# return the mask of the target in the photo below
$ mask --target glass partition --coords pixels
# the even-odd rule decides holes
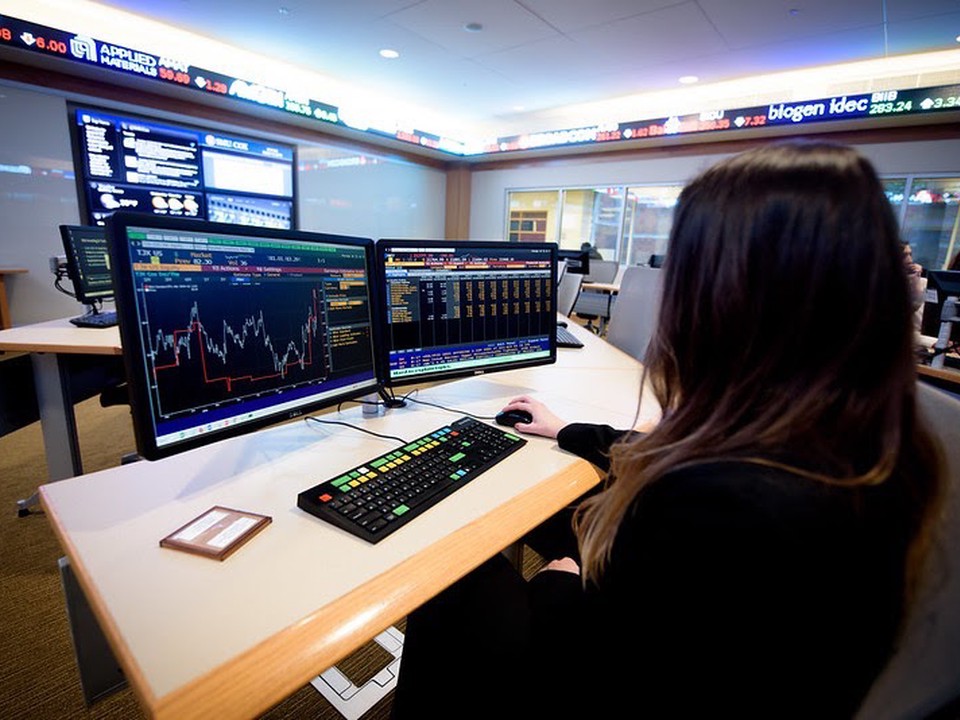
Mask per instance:
[[[957,238],[958,232],[958,208],[960,204],[960,178],[913,178],[910,184],[905,206],[902,228],[903,239],[911,245],[915,261],[927,269],[941,269],[947,267],[960,248]]]
[[[563,188],[508,192],[508,237],[512,240],[556,240],[561,249],[579,249],[583,243],[590,242],[606,260],[616,260],[622,265],[648,264],[653,255],[666,256],[674,209],[683,184],[605,186],[581,188]],[[897,216],[904,241],[911,244],[915,261],[929,269],[945,268],[960,251],[958,235],[958,209],[960,205],[960,177],[919,177],[907,175],[882,179],[885,193]]]
[[[674,208],[683,186],[677,185],[667,186],[632,186],[627,189],[626,209],[621,243],[618,258],[621,264],[631,265],[648,264],[652,255],[666,255]]]

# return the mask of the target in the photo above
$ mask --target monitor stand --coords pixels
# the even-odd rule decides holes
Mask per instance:
[[[382,384],[377,391],[382,400],[384,407],[388,409],[397,408],[406,406],[406,401],[403,399],[395,396],[392,391],[388,391]]]
[[[86,314],[70,319],[71,323],[79,327],[110,327],[117,324],[117,315],[115,311],[102,311],[100,303],[88,305],[88,311]]]

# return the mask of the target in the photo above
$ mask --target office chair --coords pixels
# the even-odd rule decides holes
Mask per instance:
[[[947,466],[947,496],[927,577],[922,580],[918,598],[907,619],[902,642],[869,691],[853,720],[943,720],[960,717],[960,400],[921,382],[918,387],[918,404],[921,414],[942,444]]]
[[[662,272],[658,269],[640,266],[631,266],[625,269],[620,285],[615,305],[613,306],[605,337],[609,342],[638,360],[642,361],[648,344],[654,332],[659,309]]]
[[[581,287],[583,280],[583,275],[571,273],[566,273],[562,281],[559,282],[557,293],[557,311],[562,315],[569,317],[571,314],[581,291]]]
[[[586,288],[582,288],[573,310],[577,316],[587,321],[586,327],[597,334],[603,334],[605,322],[609,318],[613,301],[612,293],[593,290]],[[612,283],[617,277],[619,266],[618,261],[591,260],[589,274],[583,276],[583,282]],[[597,321],[598,325],[594,326],[593,322]]]

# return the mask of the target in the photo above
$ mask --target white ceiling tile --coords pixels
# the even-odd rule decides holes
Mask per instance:
[[[649,12],[673,5],[681,4],[684,0],[591,0],[587,2],[580,0],[519,0],[519,2],[562,32],[568,33]]]
[[[768,43],[832,33],[840,31],[872,26],[881,27],[883,20],[881,0],[699,0],[699,4],[710,21],[732,48],[762,46]]]
[[[467,58],[512,47],[557,35],[557,31],[512,0],[487,0],[481,4],[470,0],[423,0],[425,1],[388,16],[391,21],[429,41]],[[483,29],[478,32],[470,32],[464,29],[465,24],[474,22],[482,25]]]
[[[606,63],[612,67],[631,66],[639,70],[648,65],[663,65],[689,57],[696,57],[719,52],[728,49],[723,39],[694,3],[686,3],[571,34],[572,39],[599,62]]]

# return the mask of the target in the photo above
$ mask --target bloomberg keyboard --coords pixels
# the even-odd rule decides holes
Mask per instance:
[[[557,328],[557,347],[578,348],[582,348],[584,345],[572,332],[565,327],[558,325]]]
[[[470,417],[463,417],[396,449],[376,457],[298,494],[298,508],[372,543],[380,541],[525,445],[526,441],[508,430],[488,425]]]
[[[105,311],[107,312],[94,313],[69,319],[71,323],[80,327],[89,327],[102,328],[117,325],[117,313],[114,311]]]

